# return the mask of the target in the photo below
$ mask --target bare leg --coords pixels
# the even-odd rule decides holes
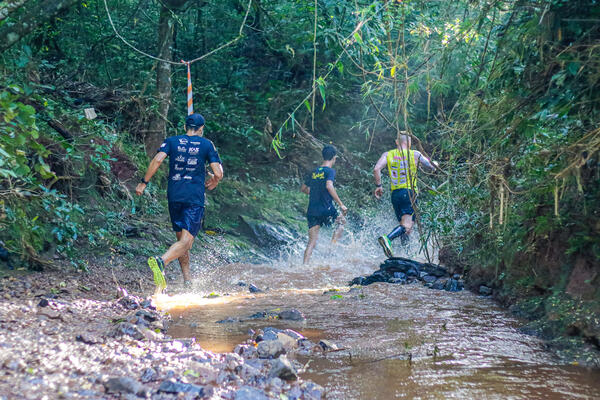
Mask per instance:
[[[190,263],[190,252],[188,249],[184,254],[179,257],[178,258],[179,263],[181,268],[184,281],[184,283],[187,282],[191,282]],[[183,235],[184,230],[179,232],[176,232],[176,234],[178,241],[180,241]]]
[[[162,257],[165,265],[167,265],[171,262],[181,257],[187,257],[187,270],[184,270],[184,264],[181,264],[183,275],[184,273],[184,280],[189,280],[189,250],[191,249],[194,239],[193,235],[192,235],[186,230],[182,230],[178,235],[178,241],[173,244]]]
[[[312,226],[309,230],[309,240],[306,249],[304,253],[304,259],[302,263],[307,264],[312,254],[312,253],[317,241],[320,228],[320,225]]]
[[[412,215],[406,214],[404,216],[403,214],[401,221],[401,225],[405,227],[406,231],[406,235],[410,234],[411,231],[413,227],[414,223],[413,218],[412,220]]]
[[[335,223],[336,223],[336,227],[333,234],[332,239],[332,243],[336,243],[341,237],[343,233],[346,222],[346,220],[343,215],[339,215],[341,216],[338,216]]]

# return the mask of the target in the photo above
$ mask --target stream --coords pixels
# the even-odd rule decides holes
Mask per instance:
[[[203,273],[194,292],[157,298],[159,308],[170,311],[174,321],[168,333],[174,337],[194,337],[206,349],[219,352],[231,351],[236,345],[249,338],[248,332],[269,326],[294,329],[314,341],[327,338],[344,350],[328,353],[310,360],[297,357],[300,362],[309,364],[301,377],[325,386],[330,399],[383,399],[398,398],[445,399],[449,398],[472,399],[587,399],[600,397],[600,372],[561,363],[545,349],[542,340],[518,332],[521,322],[489,299],[466,291],[455,293],[429,289],[418,283],[403,285],[379,283],[350,291],[347,282],[356,276],[369,274],[377,269],[383,258],[375,246],[365,249],[358,240],[331,248],[323,238],[310,266],[301,265],[299,251],[271,264],[231,264],[209,269]],[[241,322],[216,323],[227,318],[246,318],[258,311],[297,309],[307,317],[303,322],[258,319]],[[237,282],[251,283],[267,291],[253,294]],[[424,257],[414,248],[408,252],[415,259]],[[223,295],[213,298],[204,297],[212,291]]]

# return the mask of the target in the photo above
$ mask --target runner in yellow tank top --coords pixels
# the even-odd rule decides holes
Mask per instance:
[[[408,235],[412,229],[415,217],[413,208],[418,193],[417,182],[417,174],[419,165],[433,172],[437,167],[437,163],[431,161],[417,150],[411,150],[411,137],[401,130],[396,140],[397,148],[384,153],[377,162],[374,168],[374,174],[376,186],[374,194],[378,200],[383,194],[383,188],[381,182],[381,171],[386,165],[390,176],[391,200],[399,225],[387,235],[379,236],[378,241],[387,257],[393,257],[391,241],[398,237],[404,242],[408,239]]]

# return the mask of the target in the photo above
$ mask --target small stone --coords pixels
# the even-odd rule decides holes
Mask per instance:
[[[123,297],[116,302],[125,308],[132,310],[139,308],[140,308],[140,303],[139,305],[138,299],[133,296],[126,295],[128,296]]]
[[[295,309],[291,309],[293,310],[287,310],[283,311],[278,314],[279,319],[285,320],[300,321],[304,320],[306,319],[303,313]]]
[[[437,279],[438,278],[432,275],[426,275],[421,279],[426,283],[432,283],[436,281]]]
[[[461,275],[459,274],[454,274],[452,277],[452,279],[459,280],[461,279]]]
[[[82,342],[82,343],[90,345],[98,344],[103,342],[101,339],[91,335],[87,333],[83,333],[76,336],[76,341]]]
[[[152,304],[152,300],[150,299],[144,299],[140,304],[141,308],[145,309],[156,310],[156,307]]]
[[[265,359],[265,358],[272,359],[277,357],[280,355],[286,353],[283,345],[280,341],[276,340],[270,340],[266,341],[264,340],[259,342],[256,349],[259,357]]]
[[[133,339],[140,340],[144,339],[145,336],[137,326],[127,322],[121,322],[114,327],[110,334],[111,337],[118,337],[126,335],[132,337]]]
[[[194,393],[201,397],[204,395],[204,388],[201,386],[192,384],[184,383],[180,383],[172,379],[167,379],[161,383],[158,389],[158,392],[169,393]]]
[[[43,298],[42,298],[38,304],[39,307],[47,307],[49,305],[49,301],[47,299]]]
[[[388,283],[397,284],[407,284],[407,280],[403,278],[390,278],[388,281]]]
[[[158,374],[156,370],[152,368],[146,368],[143,372],[140,378],[143,383],[147,383],[156,380]]]
[[[249,292],[252,293],[262,293],[263,291],[253,284],[250,284],[249,287]]]
[[[48,317],[46,318],[53,319],[57,319],[61,318],[61,316],[59,312],[55,310],[48,308],[41,308],[37,313],[38,315]]]
[[[241,287],[245,287],[248,286],[245,282],[241,281],[238,281],[237,284],[237,286]]]
[[[244,386],[236,391],[234,396],[234,400],[267,400],[269,399],[265,393],[261,390],[248,386]]]
[[[323,387],[315,383],[311,382],[304,382],[301,386],[303,393],[303,398],[307,400],[319,400],[323,398],[325,391]]]
[[[479,288],[479,293],[486,296],[491,295],[493,291],[492,290],[492,289],[484,285],[481,285]]]
[[[227,323],[233,323],[240,322],[239,319],[232,317],[228,317],[226,318],[215,322],[220,324]]]
[[[158,320],[159,316],[155,313],[150,312],[142,309],[143,310],[138,310],[135,314],[135,316],[142,318],[148,322],[153,322]]]
[[[269,373],[269,378],[277,377],[283,380],[288,381],[293,381],[298,379],[297,371],[287,358],[285,355],[280,355],[273,363],[271,369]]]
[[[105,389],[107,393],[132,393],[138,395],[145,396],[149,390],[143,385],[131,378],[127,377],[112,377],[107,380],[104,384]]]

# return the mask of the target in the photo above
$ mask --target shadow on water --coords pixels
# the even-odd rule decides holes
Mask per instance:
[[[267,265],[230,264],[206,271],[198,281],[196,292],[156,298],[159,307],[170,311],[175,321],[169,332],[173,337],[195,337],[205,348],[216,351],[227,351],[248,338],[248,330],[272,326],[297,330],[312,340],[327,338],[346,350],[326,354],[310,360],[307,370],[302,376],[327,387],[329,399],[379,399],[402,398],[445,399],[533,399],[598,398],[600,391],[600,372],[558,363],[539,340],[517,332],[519,322],[491,301],[468,292],[453,293],[427,289],[419,284],[397,285],[378,283],[356,290],[348,291],[347,282],[355,276],[371,273],[384,260],[374,240],[377,234],[373,229],[347,235],[340,245],[330,246],[327,238],[322,237],[310,267],[301,265],[302,242],[290,248],[286,257]],[[306,321],[248,320],[242,322],[216,323],[227,318],[245,318],[258,311],[300,309],[306,316]],[[424,254],[415,254],[419,247],[413,237],[411,248],[403,255],[422,260]],[[251,294],[246,287],[237,286],[239,281],[265,289],[264,293]],[[393,223],[385,221],[378,225],[387,229]],[[222,294],[215,298],[203,297],[212,292]],[[338,287],[339,292],[323,292]]]

